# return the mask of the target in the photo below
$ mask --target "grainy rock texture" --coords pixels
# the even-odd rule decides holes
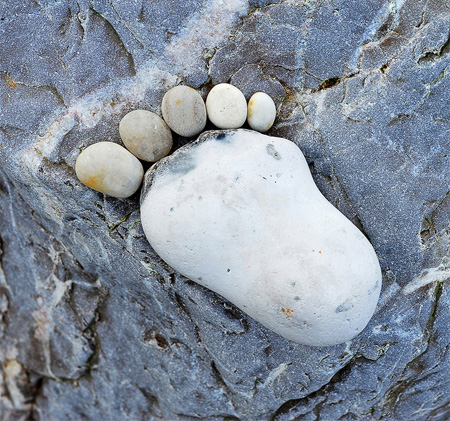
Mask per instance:
[[[12,0],[0,3],[0,405],[1,419],[70,419],[241,419],[245,420],[384,419],[442,420],[450,418],[450,289],[448,281],[450,274],[450,106],[450,2],[446,0],[291,1],[197,0],[155,2],[103,0]],[[217,295],[185,279],[164,265],[145,240],[139,220],[138,193],[128,199],[114,199],[90,190],[77,181],[73,166],[81,149],[100,140],[119,142],[118,123],[134,107],[158,112],[163,94],[178,82],[197,88],[205,97],[211,84],[233,82],[248,98],[256,91],[268,92],[280,109],[277,123],[268,133],[293,140],[304,152],[320,190],[369,237],[382,263],[384,288],[376,314],[365,331],[350,343],[330,348],[312,348],[295,344],[265,329]]]

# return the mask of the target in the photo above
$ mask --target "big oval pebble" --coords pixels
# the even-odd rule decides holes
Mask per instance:
[[[134,110],[125,115],[120,122],[119,127],[119,133],[124,144],[129,151],[138,158],[145,161],[152,162],[159,160],[168,154],[172,146],[172,134],[170,129],[163,119],[156,114],[145,110]]]
[[[270,96],[263,92],[256,92],[250,99],[248,104],[247,117],[248,122],[250,127],[255,130],[261,132],[265,132],[271,128],[275,120],[276,116],[276,108],[274,102]]]
[[[245,123],[247,116],[247,102],[242,92],[237,88],[232,85],[226,83],[222,83],[213,87],[209,93],[206,100],[206,106],[208,117],[215,126],[222,129],[235,129],[240,127]]]
[[[270,137],[248,130],[206,132],[196,141],[179,149],[153,166],[146,174],[141,197],[141,218],[144,231],[150,243],[163,260],[185,276],[225,297],[249,315],[282,336],[305,345],[326,346],[346,342],[362,331],[375,311],[381,288],[381,271],[377,257],[369,241],[353,224],[324,198],[315,185],[304,156],[295,144],[282,138]]]
[[[197,135],[203,130],[206,124],[206,110],[204,102],[199,93],[191,87],[181,85],[172,88],[164,95],[161,108],[164,119],[170,128],[176,133],[181,136],[190,137]]]
[[[90,146],[83,150],[77,159],[75,167],[76,174],[78,178],[83,184],[92,189],[114,197],[121,198],[128,197],[134,194],[141,185],[144,172],[142,165],[138,159],[122,146],[111,142],[100,142]]]

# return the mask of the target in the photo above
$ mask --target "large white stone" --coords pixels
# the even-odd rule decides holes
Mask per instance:
[[[222,295],[256,320],[284,337],[303,344],[317,346],[335,345],[350,340],[364,329],[375,311],[381,287],[381,271],[377,257],[370,243],[360,231],[322,196],[313,181],[306,161],[298,147],[290,141],[245,130],[207,132],[197,140],[157,163],[147,172],[141,198],[141,215],[144,231],[151,245],[166,262],[185,276]]]

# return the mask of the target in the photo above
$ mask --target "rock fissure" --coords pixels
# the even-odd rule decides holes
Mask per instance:
[[[440,46],[438,50],[430,51],[420,56],[418,60],[418,64],[429,63],[442,57],[447,54],[450,50],[450,33],[446,41]]]

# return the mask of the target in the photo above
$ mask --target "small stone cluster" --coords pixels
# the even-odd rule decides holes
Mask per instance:
[[[76,175],[81,182],[92,189],[117,198],[129,197],[138,190],[143,180],[144,170],[140,161],[155,162],[168,155],[173,143],[171,130],[182,137],[194,137],[204,130],[208,118],[219,129],[236,129],[242,126],[246,120],[252,129],[265,133],[273,125],[276,115],[276,107],[271,97],[262,92],[255,93],[248,103],[239,89],[225,82],[212,88],[206,99],[206,105],[199,93],[191,87],[180,85],[169,90],[163,98],[161,108],[163,118],[154,113],[144,110],[134,110],[124,116],[119,125],[119,132],[126,149],[112,142],[100,142],[86,148],[78,157],[75,167]]]
[[[226,298],[251,317],[285,338],[308,346],[332,346],[351,340],[364,329],[375,312],[382,284],[381,270],[376,253],[368,240],[350,221],[326,200],[313,181],[307,162],[299,148],[291,141],[239,128],[248,120],[251,128],[263,132],[271,127],[275,118],[275,105],[268,95],[259,91],[251,97],[248,105],[241,91],[230,84],[220,84],[211,89],[205,103],[197,91],[187,86],[178,86],[169,90],[163,98],[161,108],[163,119],[150,111],[136,110],[124,116],[119,125],[120,135],[126,148],[111,142],[100,142],[85,149],[77,159],[76,172],[80,180],[89,187],[114,197],[128,197],[137,191],[144,180],[140,200],[140,214],[143,231],[150,245],[165,262],[179,273]],[[172,131],[183,137],[197,136],[205,129],[208,118],[220,130],[208,131],[150,168],[145,174],[140,160],[154,162],[168,155],[172,146]]]

